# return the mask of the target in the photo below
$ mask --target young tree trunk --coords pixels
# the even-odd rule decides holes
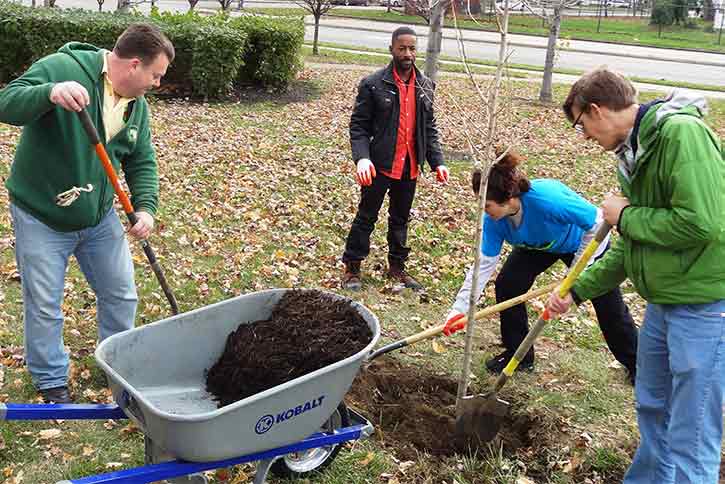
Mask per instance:
[[[313,55],[318,56],[319,54],[318,42],[319,32],[319,24],[321,15],[319,14],[314,16],[315,21],[314,26],[313,50]]]
[[[562,3],[555,5],[552,20],[550,24],[545,64],[544,68],[543,79],[539,97],[540,102],[547,103],[553,102],[553,94],[552,81],[556,52],[556,45],[560,32]]]
[[[98,0],[98,11],[101,12],[102,12],[103,0]]]
[[[387,13],[390,13],[391,11],[391,0],[387,0],[387,10],[386,8]]]
[[[425,75],[435,82],[437,80],[438,64],[441,49],[442,37],[443,20],[445,12],[444,0],[430,0],[434,3],[430,11],[430,18],[428,39],[428,43],[426,52]]]
[[[474,329],[475,325],[476,299],[479,271],[481,260],[481,245],[483,238],[483,215],[485,208],[485,200],[488,176],[492,162],[487,160],[486,167],[482,172],[482,186],[479,192],[477,208],[477,219],[476,240],[473,247],[474,255],[474,262],[471,291],[467,321],[464,352],[461,375],[458,382],[456,405],[459,410],[463,399],[466,395],[470,380],[470,371],[473,348]],[[493,86],[489,91],[486,106],[488,117],[488,124],[484,138],[486,146],[486,155],[492,155],[493,149],[497,134],[498,97],[508,54],[508,37],[509,15],[508,6],[509,0],[505,0],[504,14],[500,24],[500,45],[498,63]],[[491,156],[491,161],[495,156]]]

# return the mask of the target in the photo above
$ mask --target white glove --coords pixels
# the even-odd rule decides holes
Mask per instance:
[[[361,158],[357,163],[357,170],[355,176],[357,181],[359,185],[364,186],[368,186],[372,184],[372,180],[376,175],[375,168],[373,164],[369,159],[365,158]]]

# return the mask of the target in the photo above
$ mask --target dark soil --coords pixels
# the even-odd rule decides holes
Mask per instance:
[[[436,456],[445,456],[488,447],[484,443],[458,440],[455,435],[455,406],[457,383],[448,376],[435,375],[423,367],[404,365],[392,358],[385,357],[374,361],[359,374],[346,398],[347,403],[363,412],[374,424],[377,438],[385,445],[391,447],[400,459],[416,460],[420,451]],[[531,445],[529,431],[535,424],[535,420],[525,415],[509,415],[505,420],[494,444],[497,448],[503,442],[504,449],[512,452]]]
[[[228,336],[224,352],[219,360],[209,369],[207,377],[207,390],[217,398],[221,407],[276,386],[344,359],[362,350],[372,340],[372,334],[367,323],[348,301],[316,290],[295,290],[285,294],[274,309],[270,319],[241,325]]]

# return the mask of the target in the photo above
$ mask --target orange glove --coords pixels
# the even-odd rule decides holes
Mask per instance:
[[[444,165],[439,165],[436,169],[436,178],[439,183],[447,184],[449,177],[449,172],[448,168]]]
[[[466,317],[463,313],[458,313],[453,316],[449,318],[446,322],[443,332],[447,337],[462,329],[465,327],[467,321],[460,321]]]
[[[376,175],[376,171],[374,165],[369,159],[363,158],[357,161],[357,168],[355,176],[357,183],[362,186],[369,186],[372,184],[372,180]]]

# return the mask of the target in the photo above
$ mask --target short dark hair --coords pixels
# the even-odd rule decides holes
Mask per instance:
[[[124,32],[119,36],[112,51],[121,58],[125,59],[138,58],[146,65],[150,64],[156,59],[158,55],[163,54],[167,57],[168,61],[172,62],[175,56],[175,50],[171,42],[160,30],[157,26],[149,23],[135,23],[128,26]]]
[[[417,35],[415,31],[411,28],[406,26],[402,26],[393,31],[391,43],[394,43],[397,38],[402,35],[411,35],[417,37]]]
[[[587,111],[591,103],[616,111],[621,111],[636,103],[637,99],[636,90],[630,81],[620,74],[609,70],[605,67],[600,67],[583,75],[571,88],[562,108],[569,121],[574,122],[573,107],[577,108],[580,112]]]

